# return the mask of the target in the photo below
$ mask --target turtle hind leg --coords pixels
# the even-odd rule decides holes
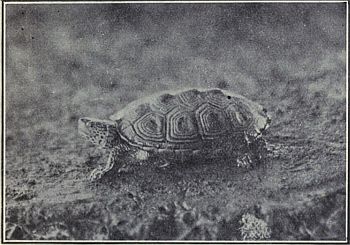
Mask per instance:
[[[112,169],[117,159],[117,152],[115,151],[111,151],[109,154],[108,160],[106,165],[103,167],[100,166],[92,171],[88,178],[91,181],[96,181],[102,178],[103,175]]]

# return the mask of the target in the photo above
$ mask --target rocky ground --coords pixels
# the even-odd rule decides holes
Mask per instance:
[[[6,239],[150,240],[232,240],[255,239],[290,240],[345,240],[345,234],[346,113],[345,62],[345,4],[262,4],[202,5],[70,5],[19,5],[7,6],[6,111]],[[106,161],[106,156],[77,135],[77,119],[82,116],[105,118],[135,99],[161,90],[192,86],[217,87],[232,90],[264,105],[272,115],[273,121],[265,137],[274,150],[274,155],[267,157],[266,163],[250,170],[236,168],[232,159],[192,163],[160,169],[154,165],[136,165],[127,173],[109,172],[99,183],[90,183],[86,178],[91,170]]]

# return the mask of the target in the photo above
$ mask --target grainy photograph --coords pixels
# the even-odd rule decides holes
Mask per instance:
[[[201,2],[141,2],[94,2],[3,2],[3,153],[2,157],[3,193],[2,242],[71,241],[108,241],[123,242],[182,241],[225,242],[269,241],[330,242],[347,240],[347,51],[347,2]]]

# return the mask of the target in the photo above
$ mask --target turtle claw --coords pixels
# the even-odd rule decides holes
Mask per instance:
[[[130,166],[125,166],[127,165],[123,166],[117,170],[118,175],[119,174],[124,173],[128,173],[132,172],[132,168],[131,170]]]
[[[103,171],[102,167],[97,167],[99,168],[94,169],[91,173],[88,178],[89,181],[94,182],[100,179],[101,179],[105,172]]]
[[[251,168],[253,164],[252,158],[249,154],[245,154],[243,155],[238,157],[236,161],[237,161],[237,166],[240,167],[247,168]]]

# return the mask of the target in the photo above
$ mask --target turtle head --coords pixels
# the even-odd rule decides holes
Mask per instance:
[[[94,144],[99,146],[103,148],[112,148],[120,143],[120,139],[119,134],[117,130],[117,124],[115,121],[107,120],[102,120],[91,118],[85,117],[79,119],[78,124],[78,131],[80,135]]]

